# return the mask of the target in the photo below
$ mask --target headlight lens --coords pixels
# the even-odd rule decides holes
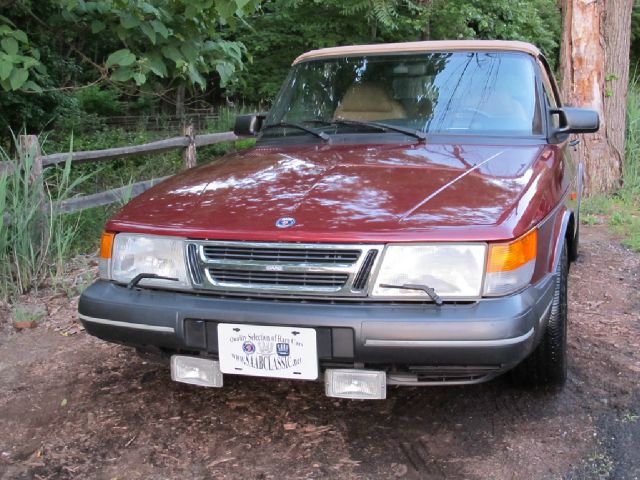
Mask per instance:
[[[484,295],[491,296],[507,295],[516,291],[529,284],[534,273],[537,253],[537,231],[534,229],[512,242],[504,244],[494,244],[490,246],[487,263],[487,272],[485,280]]]
[[[484,271],[485,259],[487,246],[483,244],[434,244],[432,245],[389,245],[385,251],[383,261],[372,292],[372,296],[379,297],[402,297],[429,298],[427,294],[422,291],[381,288],[381,284],[395,285],[416,284],[432,287],[441,298],[472,298],[480,296]]]
[[[122,283],[126,283],[141,273],[148,273],[171,278],[177,278],[177,281],[157,279],[144,279],[140,281],[140,286],[154,286],[170,288],[190,288],[190,282],[187,273],[184,251],[184,244],[183,239],[148,235],[120,233],[114,236],[113,243],[110,269],[110,279]]]

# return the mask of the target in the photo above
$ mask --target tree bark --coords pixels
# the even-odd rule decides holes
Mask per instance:
[[[184,108],[185,100],[185,86],[182,82],[177,88],[176,93],[175,116],[183,120],[185,112]]]
[[[598,133],[584,136],[578,148],[578,153],[585,162],[585,194],[608,193],[619,187],[622,177],[626,115],[627,92],[628,88],[631,16],[633,0],[562,0],[563,14],[563,32],[560,69],[563,99],[567,105],[595,108],[600,113],[601,125]]]
[[[431,39],[431,13],[433,4],[433,0],[420,0],[420,4],[427,10],[428,14],[425,26],[422,30],[420,40],[426,41]]]

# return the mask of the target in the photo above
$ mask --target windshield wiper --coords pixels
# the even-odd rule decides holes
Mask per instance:
[[[155,279],[171,281],[179,281],[179,279],[177,278],[162,276],[156,274],[150,273],[141,273],[134,277],[127,285],[127,289],[132,289],[138,286],[139,282],[144,279]]]
[[[301,121],[301,123],[313,123],[321,125],[332,125],[334,122],[329,121],[318,118],[313,118],[315,119],[306,119]]]
[[[380,131],[386,131],[390,130],[412,136],[422,141],[426,140],[427,134],[419,130],[392,125],[384,123],[350,120],[336,120],[332,123],[341,125],[364,126],[378,129]]]
[[[443,305],[443,301],[433,288],[429,287],[425,285],[414,284],[394,285],[384,284],[380,284],[380,288],[402,289],[407,290],[417,290],[425,292],[431,299],[435,304],[439,306]]]
[[[263,126],[262,131],[271,128],[276,128],[280,127],[289,128],[295,128],[310,134],[325,141],[330,141],[330,136],[324,132],[320,132],[314,129],[295,123],[280,122],[278,123],[270,124]]]

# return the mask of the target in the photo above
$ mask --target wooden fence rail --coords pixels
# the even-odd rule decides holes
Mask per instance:
[[[21,159],[28,155],[33,159],[32,174],[30,180],[32,186],[41,192],[42,210],[43,214],[48,210],[44,202],[44,187],[42,175],[42,169],[64,163],[69,160],[74,164],[103,161],[143,154],[155,154],[177,149],[183,149],[183,159],[185,168],[190,168],[196,166],[197,147],[231,141],[235,141],[238,137],[232,132],[215,133],[196,135],[193,125],[185,127],[183,136],[174,137],[144,144],[99,150],[42,155],[38,138],[34,135],[23,135],[19,137],[19,147],[22,151]],[[77,197],[54,203],[53,210],[63,213],[71,213],[89,208],[111,204],[127,198],[133,198],[168,177],[163,177],[143,181],[122,187],[84,196]],[[12,173],[16,166],[13,162],[0,162],[0,174],[7,173]],[[5,217],[4,223],[11,220]]]

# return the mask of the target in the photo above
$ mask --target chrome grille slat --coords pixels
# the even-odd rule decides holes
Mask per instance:
[[[354,281],[353,286],[354,290],[361,290],[365,288],[378,252],[374,250],[370,250],[367,254],[361,268],[358,273]]]
[[[382,250],[382,245],[315,244],[263,242],[205,241],[192,240],[187,244],[189,267],[191,271],[197,270],[202,272],[203,282],[194,286],[198,288],[220,292],[270,294],[289,297],[297,295],[303,296],[332,294],[336,296],[351,297],[366,297],[370,277]],[[192,248],[196,249],[198,255],[191,255]]]
[[[356,262],[361,254],[360,250],[307,249],[301,248],[296,249],[288,248],[257,248],[235,247],[217,247],[205,246],[203,249],[205,258],[208,260],[222,261],[227,260],[244,260],[278,262],[322,263],[329,263],[333,264],[338,263],[352,264]]]
[[[197,285],[201,285],[203,282],[203,274],[201,270],[197,266],[198,249],[196,245],[190,244],[187,248],[188,259],[189,269],[193,282]]]
[[[293,279],[291,280],[300,279],[312,279],[314,278],[320,281],[323,280],[346,280],[349,276],[346,274],[320,274],[312,273],[286,274],[275,272],[261,272],[249,271],[235,272],[231,271],[210,269],[211,276],[244,277],[242,276],[271,279],[269,278]]]
[[[250,284],[281,285],[296,285],[305,286],[310,285],[330,287],[342,287],[348,279],[348,274],[297,273],[266,272],[246,271],[239,272],[214,269],[209,269],[210,276],[219,282],[238,282]]]

